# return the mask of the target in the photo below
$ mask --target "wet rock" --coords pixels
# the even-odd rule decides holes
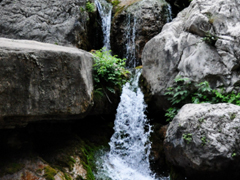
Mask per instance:
[[[49,44],[32,41],[15,40],[0,38],[0,103],[0,128],[13,128],[17,126],[26,126],[28,122],[32,121],[49,120],[66,120],[82,118],[87,115],[93,104],[93,98],[92,93],[93,89],[92,74],[92,58],[91,54],[82,50]]]
[[[158,108],[166,108],[167,101],[164,98],[164,94],[166,89],[171,86],[175,78],[179,76],[190,78],[191,81],[196,82],[208,81],[212,88],[226,87],[229,89],[239,86],[240,80],[239,76],[240,54],[240,42],[239,37],[240,31],[239,16],[240,18],[239,9],[240,1],[222,0],[218,1],[210,0],[193,0],[189,7],[185,9],[170,23],[166,24],[163,28],[161,33],[149,41],[144,48],[142,58],[143,66],[143,70],[142,74],[146,81],[152,96],[152,100]]]
[[[56,0],[50,1],[46,0],[38,1],[25,0],[17,1],[6,0],[2,0],[0,3],[0,37],[3,37],[15,39],[24,39],[33,40],[50,43],[62,45],[72,45],[77,46],[82,49],[88,50],[94,47],[93,41],[96,33],[95,31],[98,25],[96,21],[97,16],[96,11],[94,13],[90,13],[86,11],[86,0],[70,0],[66,1],[62,0]]]
[[[219,104],[210,104],[206,103],[204,104],[188,104],[183,107],[175,117],[168,127],[164,143],[164,147],[167,161],[173,165],[182,168],[183,170],[190,179],[214,179],[228,178],[230,173],[232,179],[239,178],[240,146],[239,144],[240,140],[240,106],[225,103]]]
[[[143,48],[147,41],[148,41],[160,32],[164,24],[167,22],[169,13],[168,12],[168,5],[165,1],[157,0],[150,0],[132,1],[121,1],[115,12],[112,23],[111,36],[111,47],[113,52],[118,55],[122,58],[127,58],[127,65],[131,67],[135,67],[141,64],[141,56]]]
[[[172,17],[175,18],[179,12],[181,12],[184,8],[188,7],[191,1],[192,0],[165,0],[171,5],[172,13]]]

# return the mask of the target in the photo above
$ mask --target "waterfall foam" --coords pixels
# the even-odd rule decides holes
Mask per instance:
[[[111,22],[112,6],[111,4],[104,0],[95,0],[95,3],[99,12],[101,19],[102,23],[103,39],[104,37],[103,41],[104,47],[108,50],[110,50],[111,49],[110,44],[110,38]]]

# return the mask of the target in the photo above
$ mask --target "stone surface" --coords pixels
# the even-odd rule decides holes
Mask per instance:
[[[149,40],[160,32],[163,26],[167,21],[168,17],[167,8],[167,3],[163,0],[146,0],[136,1],[126,0],[121,2],[114,16],[112,21],[111,36],[111,47],[114,53],[118,55],[122,58],[127,58],[127,65],[131,67],[135,67],[141,64],[141,58],[142,50],[147,41]]]
[[[204,104],[188,104],[182,107],[182,108],[170,124],[167,131],[164,143],[166,158],[172,165],[183,168],[188,176],[194,175],[196,179],[206,175],[204,178],[209,180],[209,176],[213,177],[218,175],[222,176],[231,174],[233,178],[236,172],[239,178],[239,173],[240,165],[239,167],[240,153],[240,106],[225,103],[219,104],[210,104],[206,103]]]
[[[43,120],[74,119],[84,117],[91,108],[93,104],[92,97],[93,86],[92,77],[92,57],[90,53],[78,49],[31,41],[15,40],[0,38],[0,112],[0,128],[12,128],[16,126],[25,126],[30,121]]]
[[[0,0],[0,37],[3,37],[15,39],[24,39],[33,40],[50,43],[62,45],[71,45],[78,46],[79,48],[88,50],[94,48],[93,43],[96,32],[95,31],[97,28],[96,17],[97,13],[89,13],[85,10],[86,8],[86,0],[67,0],[69,1],[61,0],[38,0],[34,1],[28,0],[15,1],[7,0]]]
[[[188,8],[184,9],[171,23],[166,24],[163,28],[161,33],[149,41],[144,48],[142,57],[143,67],[142,75],[146,80],[154,100],[155,104],[159,108],[165,108],[166,102],[164,98],[164,93],[167,88],[172,85],[174,79],[178,76],[186,77],[195,82],[209,81],[211,88],[226,87],[230,90],[234,87],[239,86],[240,80],[239,76],[240,58],[240,49],[238,48],[240,45],[240,22],[239,24],[240,16],[239,9],[240,1],[222,0],[215,1],[213,0],[193,0]],[[209,38],[218,37],[215,43],[213,39],[211,43],[207,43],[206,40],[209,34],[211,34]]]

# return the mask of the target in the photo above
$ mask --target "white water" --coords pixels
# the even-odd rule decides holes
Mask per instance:
[[[110,36],[111,22],[112,6],[111,4],[104,0],[95,0],[95,3],[99,12],[102,21],[102,25],[103,39],[104,37],[103,41],[104,47],[108,50],[110,50],[111,49],[110,44]]]
[[[98,172],[95,176],[97,180],[104,180],[108,179],[115,180],[152,180],[156,179],[152,173],[150,169],[149,157],[151,145],[149,138],[151,131],[151,126],[148,121],[144,113],[146,106],[143,98],[143,94],[138,86],[138,80],[140,73],[139,71],[137,75],[132,79],[131,83],[127,83],[123,88],[121,99],[120,103],[117,109],[117,111],[114,128],[115,132],[111,138],[110,144],[110,152],[105,153],[100,159],[97,163]]]
[[[127,20],[126,25],[125,34],[124,34],[127,40],[126,47],[126,54],[125,56],[127,60],[127,66],[130,67],[136,67],[136,51],[135,41],[136,31],[136,18],[133,16],[132,15],[133,20],[131,20],[131,14],[129,13],[126,20]]]

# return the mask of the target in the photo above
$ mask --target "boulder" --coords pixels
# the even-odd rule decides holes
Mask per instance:
[[[96,22],[97,15],[96,11],[91,13],[86,10],[86,4],[87,0],[50,0],[52,1],[46,0],[37,1],[27,0],[16,1],[6,0],[0,0],[0,37],[15,39],[24,39],[33,40],[55,44],[71,46],[71,45],[76,46],[82,49],[89,50],[94,47],[94,40],[97,44],[96,37],[96,32],[100,27]]]
[[[240,106],[225,103],[219,104],[212,104],[206,103],[204,104],[188,104],[182,107],[178,114],[175,117],[168,127],[164,143],[164,147],[167,161],[173,165],[182,168],[190,179],[210,179],[225,178],[231,174],[231,180],[240,175],[239,171],[240,167],[239,163],[240,159]]]
[[[93,91],[92,68],[92,55],[89,53],[79,49],[32,41],[15,40],[0,38],[0,128],[13,128],[16,126],[25,126],[29,121],[76,119],[82,118],[86,115],[93,105],[92,95]]]
[[[169,17],[168,5],[165,1],[161,0],[124,0],[126,1],[121,0],[118,6],[112,21],[111,32],[111,45],[112,51],[120,57],[127,59],[127,66],[131,67],[135,67],[141,64],[141,56],[143,48],[147,41],[148,41],[160,32],[163,26],[167,21]]]
[[[166,108],[166,100],[164,97],[165,90],[172,85],[176,77],[179,76],[190,78],[191,81],[196,82],[209,81],[211,88],[227,87],[230,90],[239,85],[240,81],[239,75],[240,61],[240,49],[238,48],[240,45],[240,25],[239,20],[240,16],[239,9],[240,1],[222,0],[215,1],[213,0],[193,0],[188,8],[184,9],[171,23],[166,24],[163,28],[161,33],[153,38],[145,45],[142,56],[143,70],[142,74],[153,100],[158,108]]]

